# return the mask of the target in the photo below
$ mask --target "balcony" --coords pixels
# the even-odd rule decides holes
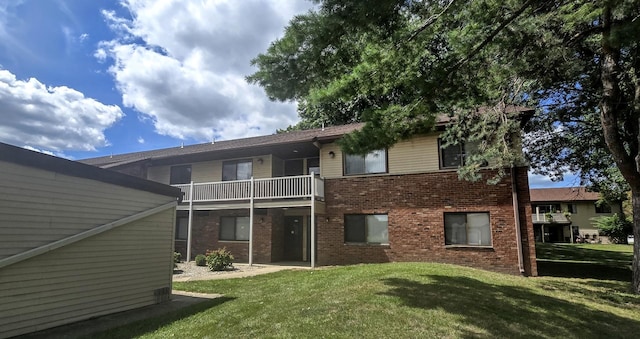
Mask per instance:
[[[563,224],[567,225],[571,224],[570,217],[562,213],[536,213],[534,212],[532,216],[533,222],[535,224]]]
[[[312,175],[302,175],[300,176],[293,176],[230,181],[197,183],[174,185],[172,186],[180,188],[183,193],[183,203],[231,202],[237,201],[258,200],[291,199],[324,200],[324,182],[322,178]]]

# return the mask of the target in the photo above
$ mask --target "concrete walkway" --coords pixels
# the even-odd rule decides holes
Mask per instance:
[[[103,316],[58,327],[21,336],[21,338],[41,339],[66,339],[83,337],[142,320],[156,317],[171,313],[187,307],[218,298],[223,297],[223,294],[214,294],[196,293],[173,290],[171,301],[136,309]],[[263,265],[253,265],[261,267],[251,270],[239,270],[216,275],[192,277],[184,280],[179,280],[174,274],[174,281],[185,281],[240,278],[253,276],[285,270],[296,269],[311,269],[307,266],[300,266],[296,264],[285,264]]]

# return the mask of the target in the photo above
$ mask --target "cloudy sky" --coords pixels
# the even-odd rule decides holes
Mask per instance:
[[[246,83],[243,77],[254,72],[249,61],[268,47],[270,42],[282,35],[285,26],[294,15],[304,13],[311,8],[311,2],[299,0],[212,0],[192,1],[170,0],[157,1],[137,0],[0,0],[0,141],[72,159],[77,159],[211,141],[269,134],[298,121],[295,103],[269,102],[261,88]],[[532,182],[539,186],[551,185],[546,178],[532,176]]]

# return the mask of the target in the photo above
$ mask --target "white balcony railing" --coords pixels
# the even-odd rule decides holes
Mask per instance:
[[[312,192],[312,184],[315,198],[324,199],[324,181],[319,177],[312,175],[304,175],[300,176],[293,176],[247,180],[185,184],[175,185],[172,186],[180,188],[183,193],[183,202],[190,202],[190,197],[193,197],[193,202],[205,202],[228,201],[247,200],[251,198],[251,184],[253,181],[253,199],[276,199],[299,198],[311,198]],[[190,192],[193,186],[193,194]]]
[[[534,223],[550,223],[567,224],[571,223],[570,216],[566,215],[563,213],[537,213],[534,211],[532,218]]]

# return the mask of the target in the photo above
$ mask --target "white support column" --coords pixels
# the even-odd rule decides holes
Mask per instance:
[[[542,242],[543,243],[545,243],[545,226],[544,224],[542,225],[541,226]]]
[[[188,227],[187,246],[187,250],[186,257],[187,255],[186,261],[189,262],[191,258],[191,252],[192,234],[192,230],[193,208],[193,202],[194,182],[192,181],[190,182],[189,197],[189,204]]]
[[[249,249],[248,258],[249,266],[252,266],[253,262],[253,236],[254,214],[254,180],[253,175],[250,180],[250,207],[249,216],[250,220],[249,231],[250,232],[249,237]]]
[[[316,186],[315,188],[316,183],[315,179],[314,174],[310,174],[311,186],[311,196],[310,203],[311,201],[310,212],[311,216],[310,220],[311,224],[310,228],[311,246],[310,250],[311,252],[311,267],[314,268],[316,259],[316,247],[315,240],[316,236],[315,213],[315,198]]]

